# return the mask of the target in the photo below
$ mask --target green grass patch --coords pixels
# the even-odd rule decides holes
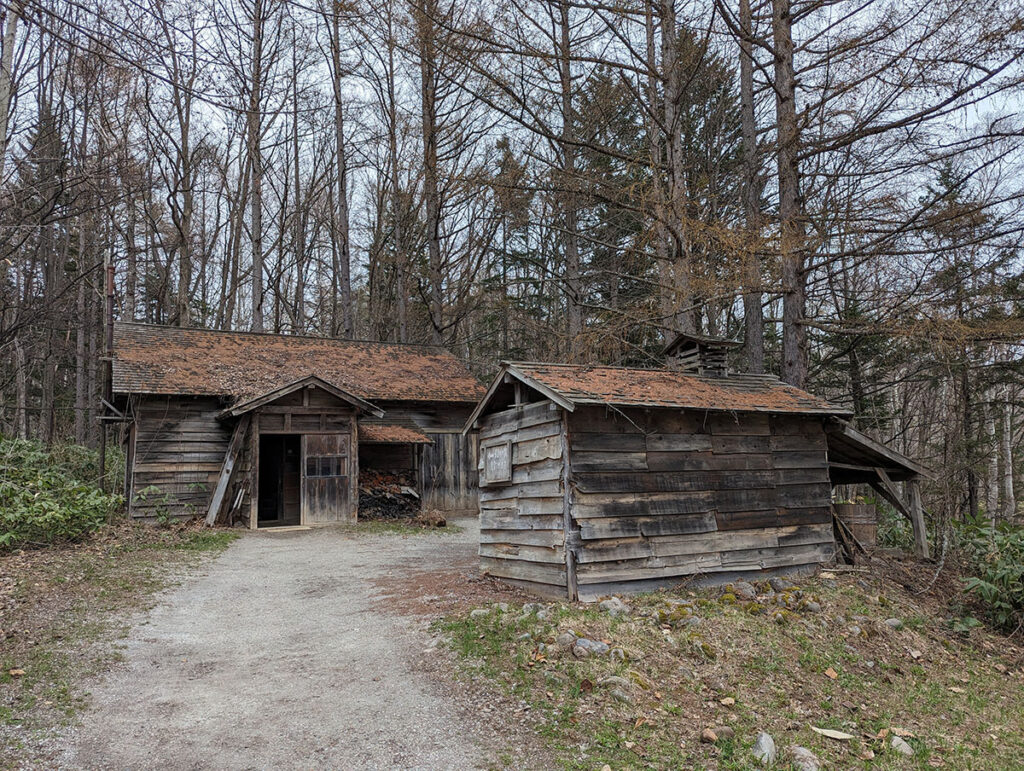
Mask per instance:
[[[768,603],[754,610],[712,589],[672,594],[661,592],[628,599],[634,612],[616,619],[592,606],[544,603],[544,619],[514,603],[504,612],[454,614],[434,625],[460,659],[462,675],[476,682],[485,681],[512,700],[528,702],[543,738],[563,769],[758,768],[750,750],[759,731],[769,731],[779,748],[778,768],[787,768],[787,749],[795,744],[809,747],[828,768],[955,769],[1016,769],[1024,752],[1024,672],[1014,669],[1020,653],[1011,641],[976,629],[969,638],[953,633],[947,621],[897,586],[858,586],[854,576],[832,580],[808,580],[801,588],[821,601],[822,613],[789,612],[779,622]],[[608,643],[622,655],[578,658],[555,640],[567,632]],[[701,729],[728,726],[736,733],[713,744],[700,742]],[[888,745],[893,734],[902,734],[915,750],[913,758],[899,756]],[[841,742],[817,734],[811,727],[847,732],[855,738]],[[895,615],[905,622],[900,630],[889,629],[883,621]]]

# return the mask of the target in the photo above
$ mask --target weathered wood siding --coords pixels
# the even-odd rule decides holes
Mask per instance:
[[[488,415],[481,420],[480,440],[481,458],[485,448],[493,443],[511,442],[512,479],[506,482],[490,483],[482,476],[479,496],[481,537],[480,548],[481,568],[485,573],[512,581],[543,594],[566,596],[566,567],[564,529],[565,502],[562,411],[546,401]]]
[[[424,445],[421,451],[418,471],[424,495],[424,508],[454,513],[475,514],[478,506],[477,450],[479,441],[475,432],[463,436],[461,431],[474,405],[383,401],[375,403],[385,411],[384,423],[389,419],[411,419],[433,442],[429,445]]]
[[[579,530],[580,546],[576,556],[580,599],[586,599],[622,589],[626,581],[638,590],[650,588],[674,578],[700,573],[734,573],[777,569],[794,570],[830,559],[833,551],[825,433],[820,418],[758,414],[697,413],[674,410],[617,410],[587,406],[568,414],[568,444],[570,449],[572,527]]]
[[[211,397],[150,397],[139,397],[134,405],[135,423],[135,437],[131,467],[129,505],[132,516],[142,519],[153,519],[160,515],[189,517],[205,513],[230,440],[233,426],[222,423],[215,418],[223,408],[218,399]]]

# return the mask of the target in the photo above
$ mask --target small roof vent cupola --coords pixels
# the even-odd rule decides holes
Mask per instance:
[[[679,333],[663,350],[668,368],[688,374],[704,375],[710,377],[726,377],[728,373],[728,350],[741,347],[742,343],[733,340],[690,333]]]

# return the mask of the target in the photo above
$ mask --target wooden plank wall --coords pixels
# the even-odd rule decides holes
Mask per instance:
[[[477,462],[478,436],[473,432],[463,437],[461,430],[475,405],[455,403],[381,402],[374,402],[385,412],[384,423],[389,419],[412,420],[433,442],[423,446],[418,469],[424,495],[424,508],[474,516],[478,509],[478,491]]]
[[[512,478],[509,482],[481,485],[479,497],[481,534],[480,539],[481,568],[487,574],[509,580],[543,594],[565,597],[567,592],[563,521],[563,434],[562,411],[548,401],[492,413],[481,420],[480,441],[481,447],[493,442],[512,441]]]
[[[136,427],[131,479],[130,510],[133,517],[152,520],[159,514],[184,517],[203,513],[208,504],[230,440],[232,427],[217,420],[216,416],[223,408],[215,397],[152,397],[140,397],[135,407]],[[244,458],[238,473],[247,472],[247,462]]]
[[[571,502],[573,521],[580,529],[581,545],[577,555],[577,577],[581,600],[623,589],[623,582],[651,582],[698,573],[733,573],[777,569],[794,570],[830,559],[833,551],[825,433],[820,418],[758,414],[701,413],[672,410],[614,410],[588,406],[568,415],[573,496]]]

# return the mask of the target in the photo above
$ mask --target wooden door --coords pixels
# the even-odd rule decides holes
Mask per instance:
[[[303,438],[302,507],[302,522],[306,524],[349,521],[352,515],[350,494],[351,474],[351,442],[349,434],[305,434]]]

